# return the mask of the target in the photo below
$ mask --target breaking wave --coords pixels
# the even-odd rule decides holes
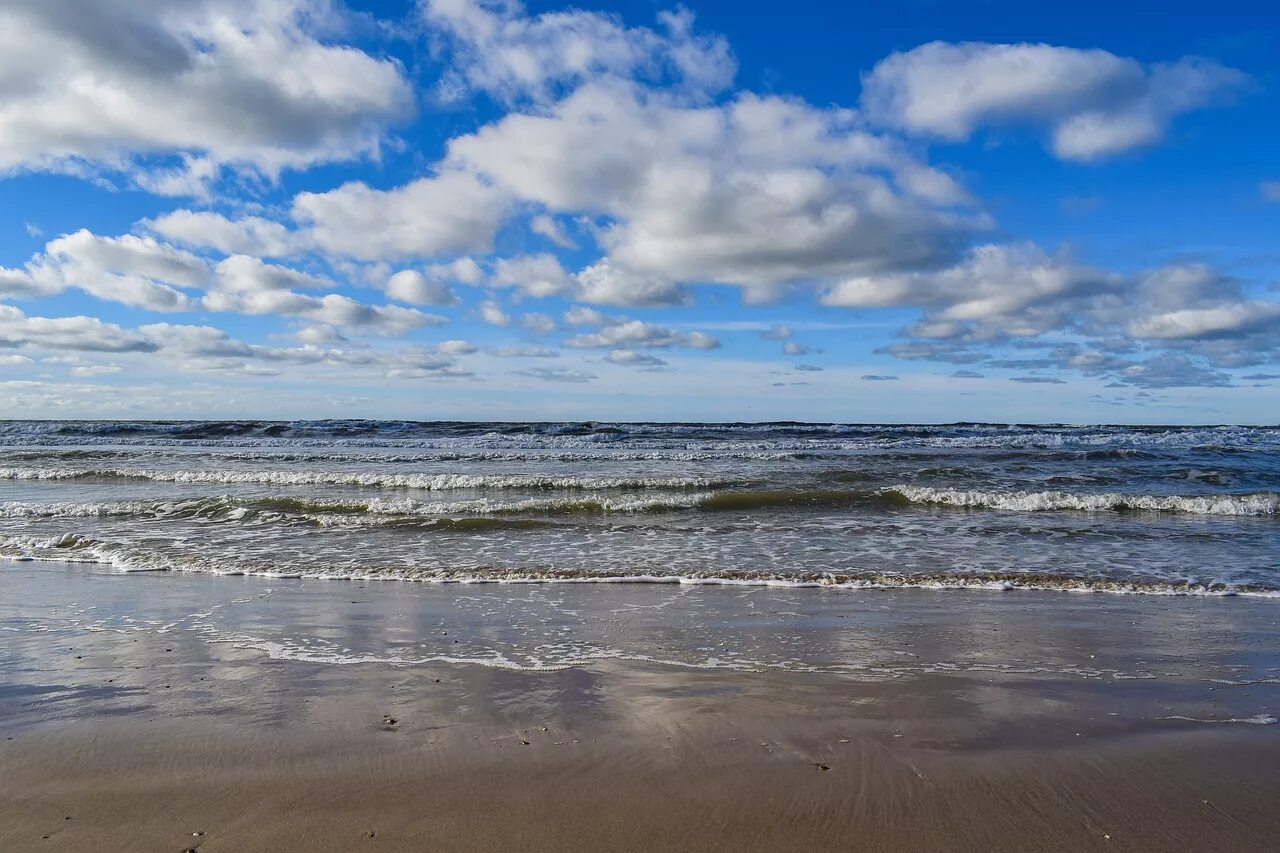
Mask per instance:
[[[222,496],[185,499],[46,503],[0,502],[0,518],[135,517],[139,518],[213,520],[252,523],[290,521],[325,526],[391,525],[391,518],[437,522],[448,516],[583,515],[684,511],[727,512],[797,508],[839,509],[865,507],[892,510],[914,506],[1022,512],[1146,512],[1238,517],[1264,517],[1280,515],[1280,493],[1205,496],[1135,495],[1117,493],[1019,492],[966,491],[901,485],[879,490],[686,491],[667,493],[641,493],[588,497],[561,496],[457,499],[430,501],[377,498],[366,500],[278,496],[261,498]],[[533,486],[521,481],[527,488],[556,488],[550,485]]]
[[[913,503],[955,507],[964,507],[1029,512],[1072,510],[1089,512],[1116,511],[1162,512],[1225,516],[1273,516],[1280,512],[1280,493],[1223,494],[1202,496],[1148,495],[1116,493],[1076,493],[1057,491],[1024,491],[996,492],[908,486],[897,486],[894,490]]]
[[[734,483],[700,478],[651,478],[452,474],[401,474],[374,472],[285,471],[281,470],[154,470],[126,468],[80,469],[52,468],[0,468],[0,480],[141,480],[182,484],[248,484],[282,486],[328,485],[426,490],[430,491],[504,489],[546,490],[602,490],[659,488],[672,489],[710,488]]]

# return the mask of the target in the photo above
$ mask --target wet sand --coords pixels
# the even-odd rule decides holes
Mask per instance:
[[[260,851],[435,850],[1273,850],[1280,833],[1280,725],[1266,724],[1280,706],[1276,602],[1039,594],[749,592],[487,587],[484,608],[440,626],[474,591],[389,584],[366,585],[174,576],[105,576],[77,566],[0,564],[0,850]],[[405,635],[433,634],[432,648],[477,658],[483,646],[516,657],[505,633],[516,607],[538,622],[548,606],[615,640],[610,654],[560,668],[448,662],[393,663],[411,657],[390,625],[403,618]],[[710,654],[761,657],[752,644],[797,650],[755,669],[693,665]],[[660,637],[650,623],[617,613],[660,606],[671,634]],[[743,600],[767,616],[736,616]]]

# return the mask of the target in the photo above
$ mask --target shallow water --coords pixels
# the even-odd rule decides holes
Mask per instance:
[[[121,569],[442,581],[525,580],[1035,588],[1121,592],[1279,595],[1280,575],[1280,427],[897,426],[781,424],[549,424],[328,421],[324,422],[7,422],[0,425],[0,555],[16,558],[87,560]]]

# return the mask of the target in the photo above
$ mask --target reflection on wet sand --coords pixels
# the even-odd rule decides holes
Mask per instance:
[[[1277,829],[1275,761],[1280,672],[1273,648],[1280,606],[1266,600],[1006,593],[699,587],[502,585],[446,586],[101,573],[75,565],[9,564],[0,573],[0,707],[8,781],[0,782],[0,849],[40,849],[35,841],[118,849],[166,849],[175,822],[197,822],[229,849],[349,849],[367,824],[382,826],[376,837],[447,849],[573,849],[750,849],[785,843],[831,847],[855,834],[870,849],[1061,849],[1114,840],[1120,849],[1178,849],[1188,838],[1262,851]],[[46,818],[70,803],[80,815],[44,840]],[[504,813],[476,829],[497,802]]]

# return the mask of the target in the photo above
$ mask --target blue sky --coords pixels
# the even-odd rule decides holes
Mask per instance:
[[[447,0],[344,5],[324,0],[139,0],[93,4],[15,0],[0,11],[0,417],[336,417],[691,420],[1275,422],[1280,360],[1279,14],[1265,3],[1155,4],[898,3],[891,8],[799,1],[788,4],[633,2],[576,6]]]

